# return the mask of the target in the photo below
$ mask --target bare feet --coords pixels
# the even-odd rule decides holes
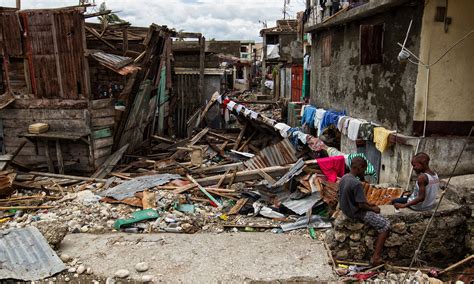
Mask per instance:
[[[371,266],[373,267],[378,266],[384,263],[384,261],[379,257],[375,258],[374,256],[370,261]]]

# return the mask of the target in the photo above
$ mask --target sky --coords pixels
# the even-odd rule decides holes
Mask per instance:
[[[264,26],[258,21],[266,21],[268,27],[275,26],[275,20],[283,18],[283,4],[285,0],[106,0],[107,8],[117,13],[118,16],[136,26],[148,26],[153,23],[188,32],[201,32],[207,39],[226,40],[251,40],[260,41],[259,32]],[[22,9],[48,8],[77,5],[79,0],[21,0]],[[306,0],[290,0],[287,11],[290,18],[296,18],[296,12],[304,10]],[[0,6],[15,6],[16,0],[0,0]],[[96,0],[97,9],[103,0]],[[87,10],[92,13],[93,8]]]

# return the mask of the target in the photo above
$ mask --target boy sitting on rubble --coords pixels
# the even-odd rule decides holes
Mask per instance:
[[[392,200],[392,203],[396,209],[409,207],[409,208],[420,211],[429,210],[435,207],[436,203],[436,198],[439,187],[439,180],[438,175],[429,168],[430,157],[425,153],[418,153],[413,158],[411,162],[414,170],[418,175],[416,184],[413,192],[407,197],[403,197]]]
[[[351,167],[351,171],[342,177],[339,184],[339,206],[343,213],[348,217],[355,220],[360,220],[367,224],[368,224],[378,231],[378,236],[376,241],[375,250],[370,263],[375,266],[382,263],[381,254],[385,241],[389,235],[390,223],[387,219],[380,214],[380,209],[378,206],[368,203],[364,193],[363,187],[360,181],[364,179],[364,174],[367,167],[367,162],[364,158],[356,157],[352,160]]]

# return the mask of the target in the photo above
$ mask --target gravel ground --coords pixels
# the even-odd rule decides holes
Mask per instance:
[[[151,275],[155,282],[208,283],[240,283],[244,282],[301,279],[312,280],[331,280],[335,279],[328,261],[326,252],[322,243],[300,235],[277,234],[267,233],[231,233],[211,234],[201,233],[189,235],[185,234],[133,234],[117,233],[100,235],[86,234],[68,234],[60,245],[60,254],[66,254],[72,257],[75,262],[79,262],[90,268],[94,276],[101,279],[113,277],[116,272],[124,269],[129,271],[129,276],[125,278],[125,282],[132,280],[141,281],[144,275]],[[134,265],[143,261],[150,267],[144,272],[137,272]]]

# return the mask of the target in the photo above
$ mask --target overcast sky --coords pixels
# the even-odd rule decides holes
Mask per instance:
[[[263,26],[259,21],[267,21],[268,27],[275,26],[275,20],[282,18],[283,0],[109,0],[105,3],[110,10],[117,11],[119,16],[137,26],[148,26],[152,23],[190,32],[202,32],[206,38],[225,39],[247,39],[261,41],[259,31]],[[45,8],[76,5],[79,0],[22,0],[22,9]],[[296,12],[304,10],[304,4],[306,0],[291,0],[287,10],[291,18],[295,18]],[[0,6],[15,6],[16,0],[0,0]],[[96,0],[97,8],[102,1]]]

